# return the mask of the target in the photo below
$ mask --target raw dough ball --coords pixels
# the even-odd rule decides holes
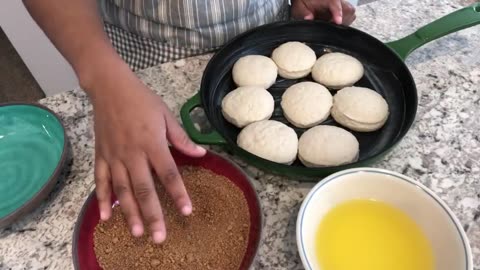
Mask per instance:
[[[361,62],[349,55],[341,53],[327,53],[329,54],[322,55],[316,62],[312,70],[312,76],[314,80],[328,87],[335,89],[340,89],[347,86],[351,86],[359,80],[361,79],[364,74],[364,68]]]
[[[228,93],[222,100],[222,113],[226,120],[238,127],[241,128],[253,122],[269,119],[273,113],[274,107],[274,100],[271,94],[263,88],[255,86],[247,86],[243,87],[240,87]]]
[[[317,83],[311,82],[302,82],[291,86],[286,90],[282,96],[281,107],[282,105],[283,112],[288,121],[297,127],[304,128],[308,128],[316,125],[324,121],[329,116],[333,101],[332,95],[330,93],[325,87]]]
[[[352,130],[360,132],[370,132],[381,128],[385,123],[388,118],[389,113],[388,104],[382,96],[376,92],[370,89],[362,87],[347,87],[337,92],[337,93],[333,98],[332,117],[340,124]]]
[[[297,135],[293,129],[282,123],[274,120],[265,120],[250,124],[241,131],[237,138],[237,143],[239,147],[257,156],[277,163],[290,164],[296,159],[298,147],[298,139]]]
[[[274,50],[272,54],[272,58],[278,67],[278,72],[281,77],[288,79],[296,79],[304,77],[308,75],[311,71],[314,64],[315,64],[316,58],[315,52],[308,46],[303,43],[299,42],[288,42],[281,45]]]
[[[274,61],[268,57],[260,55],[249,55],[243,57],[236,61],[233,67],[232,73],[234,82],[239,86],[258,86],[267,89],[272,86],[275,82],[277,77],[277,67]]]
[[[303,133],[299,141],[299,151],[298,156],[300,160],[305,166],[310,167],[336,166],[351,163],[357,160],[359,155],[359,144],[356,138],[349,132],[339,127],[325,125],[321,125],[312,128]]]

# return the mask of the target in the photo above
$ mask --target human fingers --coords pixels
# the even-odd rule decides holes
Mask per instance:
[[[126,168],[122,162],[116,161],[111,165],[112,181],[113,190],[116,196],[120,203],[120,206],[130,228],[132,235],[138,237],[142,235],[144,230],[142,221],[141,217],[132,189],[130,185],[130,179]]]
[[[155,187],[147,158],[146,156],[138,155],[132,157],[128,164],[128,169],[131,180],[131,183],[136,200],[138,204],[144,220],[146,222],[150,229],[153,240],[156,243],[162,243],[166,237],[166,230],[161,206]]]

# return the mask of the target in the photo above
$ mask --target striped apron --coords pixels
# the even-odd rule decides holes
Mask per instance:
[[[288,0],[99,0],[99,9],[105,23],[105,29],[113,45],[119,54],[133,70],[143,69],[161,63],[213,51],[237,35],[257,26],[275,21],[288,19]]]

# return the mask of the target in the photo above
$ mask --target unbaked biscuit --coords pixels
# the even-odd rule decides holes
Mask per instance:
[[[360,87],[347,87],[337,92],[333,99],[332,116],[339,124],[352,130],[360,132],[371,132],[379,129],[384,125],[388,118],[389,114],[388,102],[378,93],[368,88]]]
[[[274,100],[272,95],[268,91],[261,87],[255,86],[246,86],[244,87],[240,87],[230,92],[223,98],[221,106],[222,108],[222,113],[226,120],[231,123],[240,128],[254,122],[269,119],[273,113],[274,107]]]
[[[272,86],[275,82],[278,74],[278,69],[275,63],[271,58],[261,55],[249,55],[240,58],[236,62],[233,67],[232,72],[233,79],[237,86],[258,86],[267,89]]]
[[[315,167],[336,166],[351,163],[357,160],[359,155],[359,144],[356,138],[349,132],[339,127],[324,125],[320,125],[310,129],[303,133],[299,140],[299,148],[298,157],[303,164],[308,167]]]
[[[364,74],[364,68],[361,62],[352,56],[342,53],[335,52],[333,53],[328,53],[323,55],[317,60],[312,69],[312,76],[314,80],[327,87],[334,89],[340,89],[347,86],[351,86],[361,79]]]
[[[302,82],[293,85],[286,90],[282,96],[281,106],[285,117],[291,123],[297,127],[302,128],[308,128],[319,124],[328,118],[333,101],[332,95],[330,93],[325,87],[317,83],[311,82]]]
[[[272,58],[278,67],[278,72],[281,77],[288,79],[296,79],[300,78],[305,77],[311,72],[312,68],[315,63],[316,59],[316,54],[310,47],[303,43],[295,41],[291,41],[293,42],[288,42],[281,45],[274,50],[272,54]]]
[[[262,121],[256,122],[245,127],[239,134],[237,138],[237,143],[239,147],[257,156],[275,162],[285,164],[291,164],[296,159],[298,148],[298,139],[297,135],[293,129],[282,123],[274,120],[266,120]]]

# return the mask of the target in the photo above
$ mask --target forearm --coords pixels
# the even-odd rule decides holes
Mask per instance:
[[[129,72],[127,66],[116,53],[103,29],[103,25],[97,9],[96,0],[24,0],[24,4],[33,18],[60,52],[72,66],[78,76],[81,86],[91,95],[96,95],[92,91],[97,88],[91,87],[99,77],[110,77],[113,72]]]

